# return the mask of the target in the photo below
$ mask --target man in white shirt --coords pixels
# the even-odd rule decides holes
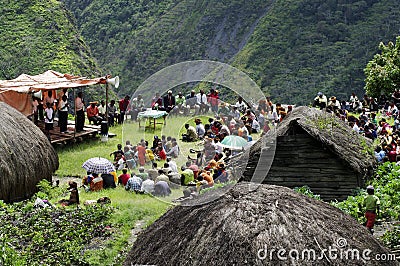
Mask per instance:
[[[100,116],[104,119],[102,120],[106,120],[106,108],[105,101],[103,100],[101,100],[101,102],[99,106],[98,105],[99,116]]]
[[[64,94],[61,98],[58,106],[59,122],[60,131],[61,133],[65,133],[67,131],[68,117],[68,111],[69,103],[68,105],[67,95]]]
[[[239,96],[238,99],[238,103],[237,101],[235,105],[234,106],[240,111],[238,112],[244,113],[247,108],[247,106],[245,102],[244,102],[242,97]]]
[[[209,107],[207,100],[207,97],[205,93],[204,94],[204,90],[200,90],[200,92],[196,95],[197,101],[197,105],[199,105],[200,106],[199,111],[199,113],[206,113],[208,111]]]

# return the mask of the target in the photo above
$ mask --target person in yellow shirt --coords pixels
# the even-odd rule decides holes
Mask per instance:
[[[373,228],[375,221],[376,218],[379,213],[380,207],[380,202],[379,198],[375,195],[374,194],[374,188],[371,184],[367,187],[367,191],[368,195],[364,198],[364,206],[366,209],[365,216],[367,219],[366,227],[367,227],[369,231],[373,234]]]

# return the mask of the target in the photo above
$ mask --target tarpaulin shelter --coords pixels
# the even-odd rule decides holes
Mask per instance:
[[[32,76],[31,75],[23,74],[12,80],[0,80],[0,101],[4,102],[13,107],[25,115],[30,115],[32,111],[31,97],[30,93],[66,88],[74,88],[91,85],[102,84],[106,84],[106,77],[102,77],[93,79],[89,79],[84,77],[75,76],[68,74],[64,74],[51,70],[49,70],[41,74]]]

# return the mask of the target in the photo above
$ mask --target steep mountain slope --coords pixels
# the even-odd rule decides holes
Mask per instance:
[[[35,74],[50,68],[60,71],[91,76],[99,71],[88,47],[79,35],[84,37],[104,73],[120,74],[122,84],[119,94],[132,93],[144,79],[166,66],[187,60],[202,59],[216,60],[233,64],[248,73],[262,88],[265,92],[272,95],[275,100],[299,104],[307,104],[318,90],[344,99],[352,90],[362,95],[364,83],[363,69],[378,49],[379,42],[393,41],[400,31],[400,11],[397,0],[257,0],[253,1],[237,0],[133,0],[63,0],[66,6],[76,17],[80,33],[76,29],[73,17],[59,1],[12,1],[8,0],[0,8],[0,31],[0,78],[13,78],[23,72]]]
[[[91,55],[90,50],[81,37],[74,23],[74,16],[58,1],[23,0],[19,1],[4,1],[0,7],[0,50],[0,79],[12,79],[22,73],[34,74],[38,74],[49,69],[81,75],[93,76],[99,74],[99,69]]]
[[[359,94],[363,94],[364,78],[363,70],[368,62],[378,50],[379,41],[393,41],[400,32],[400,11],[397,0],[338,1],[332,0],[277,0],[273,7],[261,21],[244,49],[236,56],[234,64],[247,72],[270,94],[278,101],[302,104],[309,103],[318,91],[324,91],[328,96],[335,95],[340,99],[346,99],[351,92],[355,91]]]
[[[258,0],[254,1],[234,0],[227,1],[209,0],[205,1],[189,0],[146,1],[142,0],[133,2],[121,0],[109,1],[96,0],[80,4],[73,0],[65,0],[66,4],[76,15],[83,34],[102,65],[107,69],[112,69],[119,72],[122,77],[122,89],[121,94],[132,91],[147,77],[166,66],[187,60],[206,59],[229,62],[234,56],[247,42],[260,18],[264,16],[273,1]]]
[[[90,77],[97,77],[104,74],[97,65],[92,55],[90,50],[79,33],[73,14],[67,10],[61,2],[50,0],[27,0],[15,1],[7,0],[0,5],[0,50],[0,79],[13,79],[23,73],[34,75],[38,74],[50,69],[63,73],[68,73]],[[93,99],[97,100],[104,97],[105,93],[105,89],[98,86],[89,86],[85,91],[85,98],[88,102]]]

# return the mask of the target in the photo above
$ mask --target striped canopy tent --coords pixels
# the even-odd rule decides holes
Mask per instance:
[[[85,77],[81,77],[68,74],[64,74],[51,70],[49,70],[41,74],[32,76],[31,75],[23,74],[12,80],[0,80],[0,102],[4,102],[13,107],[25,115],[30,115],[32,111],[31,97],[30,93],[68,88],[74,88],[91,85],[100,84],[106,84],[106,77],[102,77],[93,79],[89,79]]]

